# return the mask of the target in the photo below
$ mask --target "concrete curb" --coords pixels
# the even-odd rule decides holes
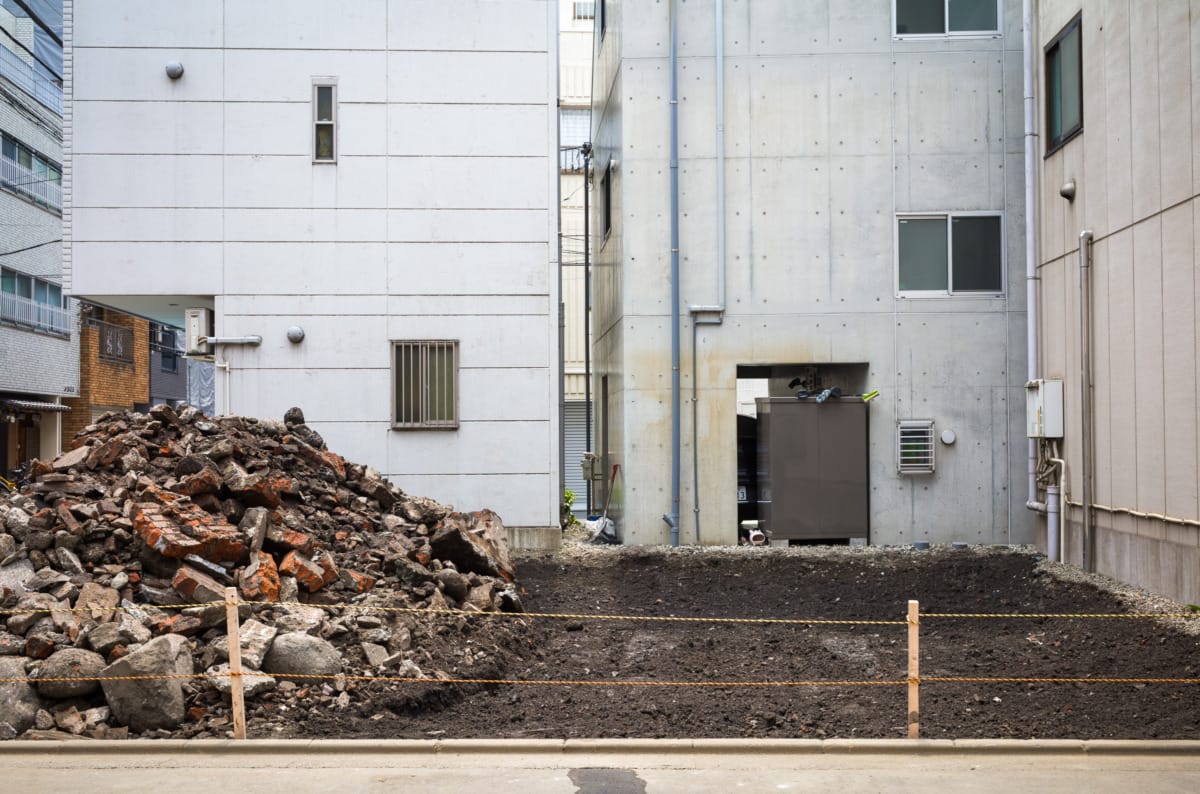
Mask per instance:
[[[689,755],[754,754],[777,755],[878,755],[883,754],[937,756],[999,755],[1085,755],[1089,756],[1128,755],[1184,756],[1200,760],[1200,740],[1000,740],[978,739],[947,740],[861,739],[799,740],[785,739],[744,740],[734,739],[578,739],[556,740],[488,739],[408,740],[261,740],[116,740],[16,741],[0,742],[0,757],[43,753],[48,756],[70,756],[102,752],[113,756],[202,755],[246,756],[276,756],[299,753],[318,754],[459,755],[499,754],[553,756],[558,755]]]

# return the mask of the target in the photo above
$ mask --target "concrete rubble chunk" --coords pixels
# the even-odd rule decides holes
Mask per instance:
[[[274,690],[278,683],[275,678],[256,669],[243,666],[240,679],[245,696],[250,697]],[[224,695],[229,695],[232,691],[232,686],[230,672],[230,665],[226,662],[208,668],[206,672],[208,684]]]
[[[437,531],[429,542],[435,557],[451,561],[460,572],[480,574],[499,577],[511,582],[515,577],[511,564],[506,564],[507,553],[502,553],[484,536],[472,534],[463,526],[455,524],[448,524]]]
[[[68,581],[69,577],[61,573],[50,568],[46,567],[39,570],[24,582],[24,586],[26,590],[36,592],[47,592],[55,587]]]
[[[243,665],[256,669],[262,669],[264,659],[278,633],[278,629],[274,626],[270,626],[253,619],[248,619],[240,625],[240,640],[241,656]],[[229,659],[229,645],[228,636],[222,636],[213,641],[213,645],[224,659]]]
[[[64,453],[55,458],[52,465],[55,471],[66,471],[72,468],[82,466],[87,460],[91,452],[91,448],[87,446],[81,446],[73,450]]]
[[[14,608],[17,612],[8,618],[7,629],[14,634],[23,635],[34,625],[50,616],[50,611],[59,606],[59,601],[52,596],[44,593],[27,593],[19,598]]]
[[[18,559],[8,564],[0,567],[0,588],[6,588],[21,593],[26,592],[24,582],[34,575],[34,565],[27,559]]]
[[[138,733],[159,728],[171,729],[183,722],[185,715],[183,687],[186,678],[151,678],[142,680],[105,680],[101,682],[106,701],[117,721]],[[187,639],[177,635],[164,635],[156,638],[105,668],[101,673],[101,677],[156,676],[190,676],[193,672],[193,662]]]
[[[105,659],[96,652],[75,648],[67,648],[55,652],[43,662],[38,671],[38,681],[36,685],[39,694],[46,698],[59,699],[87,696],[99,688],[99,682],[95,680],[53,680],[57,679],[95,679],[106,664]]]
[[[41,706],[40,701],[32,684],[19,681],[0,682],[0,724],[8,723],[18,735],[34,727],[36,715]],[[21,679],[27,677],[24,659],[11,657],[0,657],[0,679]]]
[[[99,622],[106,622],[114,620],[117,613],[116,609],[120,600],[119,590],[105,587],[95,582],[88,582],[83,585],[75,604],[75,609],[86,609],[91,611],[86,614],[93,620]]]

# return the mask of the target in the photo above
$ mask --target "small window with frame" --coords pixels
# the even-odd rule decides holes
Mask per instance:
[[[1000,0],[893,0],[894,35],[899,38],[911,37],[958,36],[995,36],[1000,34]]]
[[[1082,131],[1083,123],[1081,15],[1077,15],[1051,41],[1045,48],[1045,77],[1047,154],[1051,154]]]
[[[314,78],[312,99],[313,111],[313,162],[318,163],[335,163],[337,159],[337,81],[332,78]]]
[[[898,216],[896,236],[897,285],[899,296],[928,297],[946,295],[977,295],[996,296],[1004,294],[1004,239],[1002,214],[988,212],[963,212]]]
[[[392,372],[393,378],[392,429],[458,429],[458,398],[459,344],[457,340],[392,341]]]

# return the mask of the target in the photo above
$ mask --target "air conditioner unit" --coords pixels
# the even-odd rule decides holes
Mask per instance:
[[[206,340],[213,335],[213,313],[211,309],[205,308],[188,308],[185,312],[185,351],[188,356],[206,356],[213,354],[213,346]]]

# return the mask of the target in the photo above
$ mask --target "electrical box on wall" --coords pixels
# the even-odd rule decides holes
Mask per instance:
[[[192,356],[203,356],[213,354],[212,345],[206,340],[213,335],[213,314],[211,309],[205,308],[188,308],[185,312],[185,354]]]
[[[1039,379],[1027,382],[1027,438],[1062,438],[1064,434],[1064,398],[1063,381]]]

